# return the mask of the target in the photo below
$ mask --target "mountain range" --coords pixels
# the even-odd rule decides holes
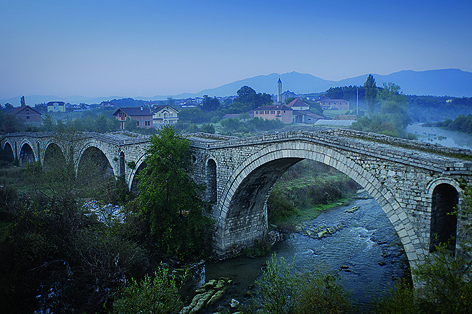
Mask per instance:
[[[243,86],[249,86],[259,93],[277,94],[277,80],[281,79],[283,86],[283,91],[290,91],[297,94],[318,93],[323,92],[332,87],[338,87],[354,85],[362,86],[366,80],[368,74],[336,81],[327,80],[308,74],[291,72],[282,74],[273,73],[268,75],[261,75],[237,81],[214,88],[203,90],[195,94],[186,93],[174,95],[147,97],[134,97],[135,99],[150,100],[160,100],[169,98],[182,99],[207,95],[211,97],[220,97],[236,95],[238,90]],[[377,86],[381,87],[385,83],[392,82],[401,87],[401,91],[407,95],[421,95],[463,97],[472,97],[472,72],[463,71],[458,69],[442,69],[438,70],[418,71],[405,70],[386,75],[373,74]],[[32,95],[25,97],[28,104],[46,103],[50,101],[62,101],[72,103],[99,103],[105,100],[124,98],[123,96],[115,96],[92,98],[81,96],[58,97],[51,95]],[[9,103],[19,107],[20,96],[13,98],[0,100],[0,104]]]

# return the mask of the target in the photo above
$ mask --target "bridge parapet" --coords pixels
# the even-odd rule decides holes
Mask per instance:
[[[295,140],[307,141],[333,148],[338,148],[344,151],[349,151],[383,159],[390,159],[393,161],[404,163],[429,170],[459,174],[464,171],[468,172],[472,171],[472,162],[458,158],[468,157],[472,158],[472,151],[464,149],[454,148],[449,148],[437,145],[410,140],[395,138],[388,136],[364,132],[338,129],[339,130],[305,131],[293,131],[281,133],[271,133],[253,137],[245,138],[237,138],[225,139],[215,138],[212,140],[206,139],[191,138],[191,143],[192,147],[210,150],[236,147],[257,145]]]

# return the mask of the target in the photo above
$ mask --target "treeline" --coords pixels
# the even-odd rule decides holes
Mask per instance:
[[[436,126],[441,127],[448,128],[446,129],[467,133],[472,133],[472,114],[467,114],[469,115],[460,115],[453,120],[449,119],[447,119],[443,122],[438,122],[437,121]]]
[[[300,210],[305,209],[312,209],[320,205],[325,205],[337,202],[339,200],[347,197],[353,193],[358,189],[358,185],[352,179],[329,166],[313,161],[307,160],[303,160],[288,169],[278,181],[269,197],[268,204],[268,218],[270,224],[283,224],[286,219],[297,215]]]

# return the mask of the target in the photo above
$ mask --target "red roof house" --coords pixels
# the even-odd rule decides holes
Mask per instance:
[[[153,128],[153,114],[149,108],[139,107],[131,107],[129,108],[120,108],[116,110],[113,114],[116,118],[116,119],[120,121],[120,128],[124,130],[125,122],[129,119],[136,121],[136,126],[143,128]]]
[[[40,125],[41,123],[41,113],[31,107],[27,105],[19,107],[18,107],[9,112],[8,114],[14,115],[16,118],[24,121],[24,123],[29,124]]]

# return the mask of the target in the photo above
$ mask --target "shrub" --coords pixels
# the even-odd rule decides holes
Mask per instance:
[[[137,281],[131,278],[131,283],[122,290],[121,297],[116,300],[113,305],[113,313],[121,314],[148,313],[178,313],[183,305],[178,292],[180,287],[177,285],[175,275],[170,275],[168,269],[161,267],[154,273],[154,279],[146,275],[142,281]]]

